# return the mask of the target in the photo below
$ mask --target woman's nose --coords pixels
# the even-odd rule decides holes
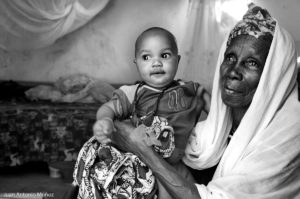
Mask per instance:
[[[228,76],[232,79],[238,80],[242,80],[242,75],[240,69],[240,67],[238,63],[234,64],[236,65],[231,66],[228,72]]]

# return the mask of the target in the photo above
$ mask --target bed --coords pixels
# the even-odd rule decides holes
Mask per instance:
[[[15,82],[1,82],[0,87],[2,93],[0,101],[0,167],[15,166],[21,165],[28,162],[35,161],[44,161],[50,164],[63,161],[72,161],[76,160],[77,155],[84,142],[88,140],[92,134],[92,126],[95,121],[96,111],[101,104],[97,103],[75,103],[53,102],[45,100],[31,101],[26,98],[24,94],[25,90],[33,86],[25,86]]]

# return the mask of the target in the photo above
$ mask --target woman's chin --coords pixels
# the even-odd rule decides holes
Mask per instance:
[[[222,100],[224,104],[232,108],[239,108],[248,107],[251,102],[250,98],[253,99],[247,95],[246,95],[243,93],[234,93],[232,94],[222,93]]]

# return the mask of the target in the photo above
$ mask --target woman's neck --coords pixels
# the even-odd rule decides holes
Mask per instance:
[[[232,108],[232,120],[233,118],[232,128],[235,128],[236,129],[239,125],[246,112],[248,108]]]

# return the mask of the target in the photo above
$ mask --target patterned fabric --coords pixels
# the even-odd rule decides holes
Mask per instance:
[[[121,152],[115,148],[107,145],[102,145],[97,142],[93,136],[82,148],[79,154],[78,159],[75,165],[74,175],[73,173],[74,180],[73,184],[79,186],[78,199],[85,198],[83,199],[114,198],[140,199],[155,198],[156,189],[155,179],[151,170],[143,163],[140,160],[136,155],[129,153]]]
[[[161,146],[157,146],[154,142],[153,144],[155,151],[159,154],[164,158],[169,158],[172,154],[175,148],[174,139],[174,129],[168,124],[167,119],[166,119],[162,117],[154,116],[153,122],[151,126],[146,128],[146,133],[151,136],[153,132],[154,133],[153,137],[160,142]]]
[[[84,145],[79,154],[75,167],[73,176],[74,178],[74,185],[79,186],[79,191],[78,198],[87,198],[91,199],[96,198],[98,194],[104,198],[126,198],[130,199],[141,198],[155,198],[156,188],[155,179],[150,169],[135,155],[131,153],[126,153],[119,150],[114,147],[100,144],[93,137]],[[151,127],[146,127],[146,133],[149,138],[149,145],[154,145],[154,149],[158,153],[164,158],[170,157],[175,147],[174,142],[174,129],[168,125],[167,120],[156,116]],[[159,141],[159,145],[155,145],[155,144]]]
[[[249,35],[253,36],[258,39],[258,38],[263,36],[268,38],[271,42],[275,31],[276,21],[270,15],[268,11],[252,4],[250,4],[247,13],[243,16],[243,20],[237,23],[237,24],[230,33],[227,43],[227,46],[229,46],[231,42],[231,40],[239,35]]]
[[[92,126],[95,121],[95,115],[99,105],[74,104],[43,102],[30,103],[2,102],[0,108],[0,167],[9,166],[15,166],[32,161],[44,161],[48,163],[64,161],[72,161],[76,160],[79,151],[84,142],[92,136]]]

